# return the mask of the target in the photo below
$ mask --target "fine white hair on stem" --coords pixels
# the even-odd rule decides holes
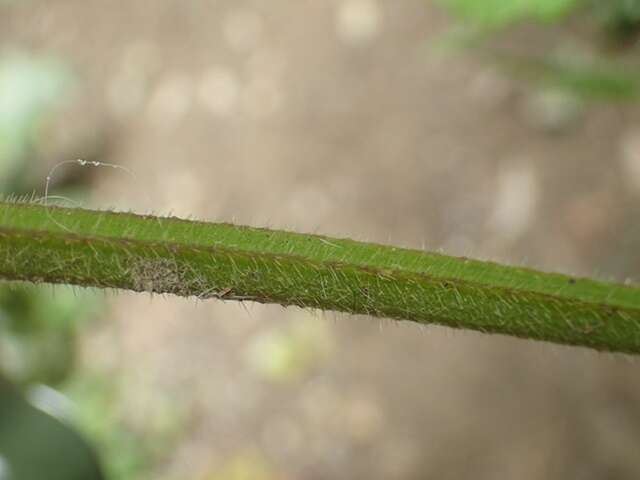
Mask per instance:
[[[136,175],[129,169],[121,165],[106,162],[96,161],[92,161],[81,159],[77,159],[73,160],[64,160],[54,165],[49,171],[46,177],[44,192],[44,196],[36,200],[39,204],[41,201],[47,210],[47,215],[51,221],[64,230],[68,232],[72,233],[70,229],[60,223],[52,217],[48,209],[50,199],[60,199],[72,203],[74,207],[79,207],[80,203],[66,197],[58,195],[49,195],[50,184],[55,172],[60,168],[66,165],[77,165],[83,167],[102,167],[111,168],[124,171],[127,174],[136,182],[138,181]]]
[[[123,171],[132,177],[137,183],[137,177],[131,170],[121,165],[111,163],[96,161],[89,161],[81,159],[74,160],[68,160],[62,161],[53,166],[49,171],[46,178],[44,194],[44,205],[48,207],[48,199],[51,198],[48,193],[52,177],[56,171],[63,166],[70,164],[73,164],[85,167],[85,166],[94,167],[104,167],[118,169]]]

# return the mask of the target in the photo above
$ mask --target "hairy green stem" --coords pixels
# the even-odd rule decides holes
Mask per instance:
[[[0,202],[0,279],[69,284],[232,300],[246,300],[363,314],[437,324],[613,351],[640,353],[640,288],[425,252],[350,240],[222,224],[122,213],[64,208],[25,203]]]

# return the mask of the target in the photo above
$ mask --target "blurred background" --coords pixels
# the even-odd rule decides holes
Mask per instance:
[[[640,0],[537,0],[331,0],[83,1],[0,0],[0,190],[5,194],[43,194],[48,173],[57,163],[78,158],[121,165],[130,171],[63,164],[51,175],[50,194],[64,196],[89,208],[115,208],[279,228],[402,245],[623,282],[640,277],[640,65]],[[640,365],[632,358],[470,332],[265,305],[47,287],[0,286],[0,479],[185,479],[212,480],[496,478],[629,479],[640,477]]]

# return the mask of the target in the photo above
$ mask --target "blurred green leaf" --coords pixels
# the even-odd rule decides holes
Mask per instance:
[[[159,458],[165,457],[174,446],[185,425],[185,414],[178,404],[169,397],[158,398],[154,397],[153,401],[145,402],[147,406],[142,417],[133,422],[122,392],[132,392],[127,386],[126,380],[121,374],[111,375],[91,373],[86,371],[77,372],[66,385],[64,391],[76,404],[76,426],[92,441],[100,455],[108,480],[144,480],[154,478],[152,473],[153,467]]]
[[[103,477],[94,452],[83,439],[68,425],[36,408],[24,399],[14,387],[0,377],[0,457],[3,467],[0,478],[12,480],[69,480],[102,479]]]
[[[591,2],[593,14],[611,38],[621,44],[631,41],[631,44],[634,44],[640,30],[640,0],[612,0],[606,1],[594,0]]]
[[[10,377],[12,381],[22,385],[32,382],[40,382],[54,385],[65,379],[73,367],[75,356],[75,347],[76,327],[78,323],[96,316],[102,303],[101,298],[98,294],[85,291],[78,296],[70,286],[55,290],[20,285],[4,286],[0,287],[0,365],[4,374]]]
[[[555,88],[588,100],[620,101],[635,100],[640,96],[640,68],[612,63],[601,59],[585,60],[579,60],[575,58],[547,58],[525,57],[502,53],[492,52],[493,60],[516,76]]]
[[[0,56],[0,188],[8,188],[7,182],[12,180],[20,164],[33,146],[40,126],[48,113],[62,102],[71,78],[69,72],[62,63],[46,58],[40,58],[20,53],[8,53]]]
[[[529,19],[541,21],[553,21],[561,18],[572,11],[577,4],[579,0],[436,0],[439,4],[444,6],[453,13],[477,28],[484,29],[494,29],[501,28],[513,22]]]

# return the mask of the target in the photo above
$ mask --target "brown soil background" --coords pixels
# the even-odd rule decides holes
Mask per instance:
[[[96,142],[107,146],[97,159],[127,166],[137,179],[105,168],[96,173],[92,206],[126,208],[392,243],[622,281],[640,274],[638,212],[640,208],[640,126],[637,106],[593,105],[553,132],[543,126],[553,123],[546,100],[472,56],[438,53],[436,46],[449,25],[443,14],[425,1],[209,1],[36,0],[0,6],[0,46],[57,56],[71,62],[79,78],[78,93],[47,142],[50,162],[93,155]],[[233,458],[258,458],[265,478],[334,479],[420,478],[627,479],[640,477],[640,379],[637,361],[621,356],[441,328],[267,306],[120,294],[109,299],[109,315],[84,336],[82,361],[97,368],[111,368],[130,379],[123,400],[133,425],[144,422],[161,401],[177,402],[189,417],[176,449],[159,464],[155,479],[215,478]],[[283,378],[275,379],[256,352],[276,334],[303,344]]]

